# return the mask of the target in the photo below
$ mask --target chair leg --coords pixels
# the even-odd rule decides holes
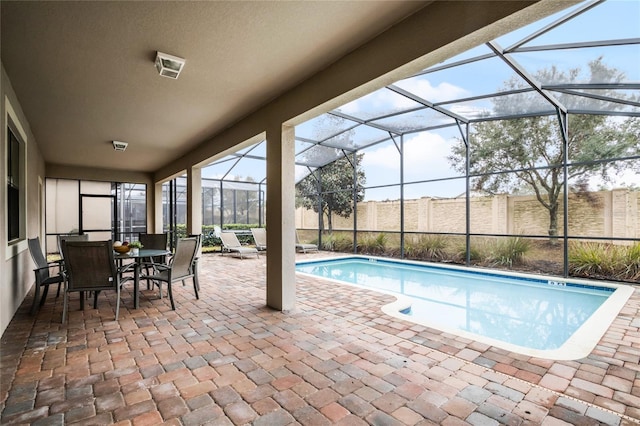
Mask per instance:
[[[67,315],[68,303],[68,292],[66,288],[66,286],[64,290],[63,302],[63,306],[62,323],[64,324],[66,320]]]
[[[63,283],[58,283],[57,293],[56,294],[56,298],[58,298],[59,297],[62,284]]]
[[[48,292],[49,287],[48,285],[44,287],[40,301],[40,306],[41,308],[44,304],[45,303]]]
[[[175,305],[172,292],[172,288],[171,281],[168,281],[167,284],[168,289],[168,293],[170,300],[172,310],[175,310]]]
[[[119,314],[120,298],[120,285],[118,285],[116,287],[117,295],[116,308],[115,319],[117,322]]]
[[[198,274],[199,270],[199,261],[200,260],[196,259],[193,266],[194,280],[194,284],[196,287],[196,291],[200,289],[199,284]]]
[[[150,290],[152,285],[153,285],[152,281],[147,278],[147,290]],[[147,276],[150,275],[150,269],[148,265],[145,265],[145,271]]]
[[[197,275],[198,274],[194,274],[193,278],[194,290],[196,298],[197,299],[199,300],[199,294],[198,289],[199,291],[199,285]]]
[[[31,311],[30,310],[31,315],[34,315],[36,311],[36,307],[38,303],[39,296],[40,290],[40,286],[37,281],[35,284],[35,292],[32,304]]]

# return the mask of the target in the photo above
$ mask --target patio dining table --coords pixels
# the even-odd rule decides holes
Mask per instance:
[[[134,308],[139,309],[139,281],[141,264],[143,259],[148,258],[153,258],[159,256],[165,256],[171,254],[170,250],[154,249],[139,249],[139,251],[135,254],[131,251],[122,254],[115,252],[114,257],[117,261],[121,261],[129,259],[134,259]]]

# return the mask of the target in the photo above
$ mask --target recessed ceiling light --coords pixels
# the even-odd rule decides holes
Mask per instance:
[[[175,56],[164,53],[158,51],[156,56],[155,63],[156,68],[160,75],[166,77],[170,78],[177,79],[181,71],[185,64],[186,60]]]

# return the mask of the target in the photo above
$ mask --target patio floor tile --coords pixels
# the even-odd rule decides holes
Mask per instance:
[[[191,286],[174,285],[177,310],[171,311],[168,300],[143,286],[139,309],[134,310],[131,288],[123,290],[119,321],[113,321],[115,295],[101,293],[96,311],[89,302],[81,312],[77,297],[72,297],[69,324],[60,324],[62,300],[51,295],[36,316],[29,316],[30,300],[28,296],[2,337],[0,360],[0,423],[5,424],[63,424],[79,422],[149,425],[249,424],[260,425],[359,425],[371,424],[400,425],[583,424],[638,425],[640,413],[640,289],[636,291],[591,355],[578,361],[554,361],[527,357],[387,316],[379,309],[395,299],[391,296],[303,276],[297,276],[297,307],[287,314],[265,307],[265,258],[242,259],[205,253],[200,260],[200,300],[196,300]],[[305,259],[327,257],[327,253],[298,255]]]

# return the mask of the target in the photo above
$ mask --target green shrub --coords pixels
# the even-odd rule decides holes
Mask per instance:
[[[606,267],[606,260],[609,256],[605,245],[594,243],[577,243],[570,245],[568,257],[570,271],[576,275],[593,276],[603,274]]]
[[[501,239],[494,242],[491,247],[489,260],[494,265],[502,265],[510,267],[522,263],[525,255],[530,249],[531,245],[529,241],[521,237],[510,237],[505,239]]]
[[[624,273],[627,279],[636,281],[640,281],[640,242],[628,248],[625,255],[624,262]]]
[[[487,243],[471,243],[470,246],[470,261],[475,262],[480,262],[484,261],[485,257],[485,253],[487,253]],[[466,260],[466,246],[463,246],[463,256]]]
[[[353,251],[353,241],[349,236],[342,233],[335,233],[323,235],[322,242],[322,250],[341,252],[349,252]]]
[[[202,243],[203,247],[210,246],[218,246],[222,243],[219,238],[215,237],[214,232],[214,225],[202,225]],[[258,224],[224,224],[222,230],[248,230],[251,228],[255,228],[259,227]],[[184,238],[187,236],[185,224],[177,224],[176,228],[177,238]],[[237,235],[239,242],[246,244],[253,244],[253,237],[250,235]]]
[[[376,235],[367,234],[362,237],[358,239],[358,252],[369,254],[384,254],[386,249],[387,243],[387,237],[385,233],[380,233]]]
[[[484,261],[490,252],[490,245],[486,241],[482,240],[483,241],[472,241],[470,245],[470,261],[473,263],[480,263]],[[455,260],[462,262],[466,262],[466,244],[458,244],[455,253]]]
[[[569,262],[570,272],[574,275],[581,276],[611,278],[625,280],[636,281],[640,279],[640,242],[630,246],[586,242],[571,244],[569,248]]]
[[[409,257],[416,259],[425,259],[439,261],[446,259],[448,256],[447,250],[448,240],[446,236],[440,235],[421,235],[417,237],[408,238],[405,242],[405,254]]]
[[[346,235],[342,234],[337,234],[334,245],[336,251],[343,252],[353,252],[353,242],[352,238]]]

